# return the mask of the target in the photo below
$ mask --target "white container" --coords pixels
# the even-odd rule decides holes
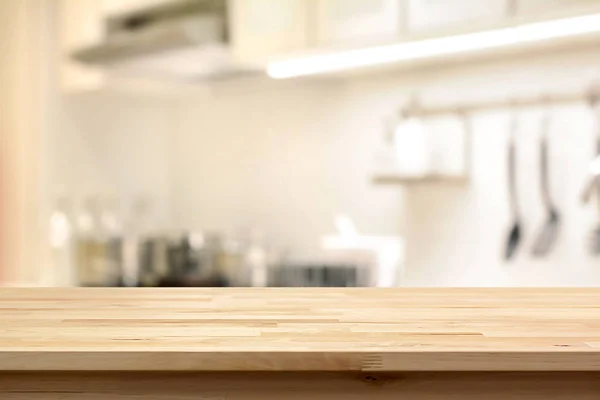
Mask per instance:
[[[393,143],[395,151],[396,165],[395,169],[397,174],[409,176],[423,176],[431,173],[432,163],[432,144],[430,135],[419,118],[410,117],[401,121],[397,126],[394,132]]]

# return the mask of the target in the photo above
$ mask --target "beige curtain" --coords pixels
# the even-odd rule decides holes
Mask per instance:
[[[50,0],[0,0],[0,116],[0,285],[35,285],[39,276],[41,246],[39,210],[40,206],[40,146],[44,123],[44,95],[43,91],[48,69],[47,38],[48,20]]]

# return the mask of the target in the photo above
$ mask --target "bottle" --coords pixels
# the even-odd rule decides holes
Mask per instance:
[[[113,287],[122,286],[123,267],[123,232],[121,220],[119,217],[119,202],[115,196],[109,195],[103,199],[100,208],[100,217],[99,221],[100,245],[102,249],[102,286]]]
[[[249,244],[246,250],[245,257],[245,263],[250,276],[250,284],[254,287],[265,287],[268,283],[268,254],[265,245],[265,235],[261,230],[251,229]]]
[[[76,218],[75,256],[76,260],[76,282],[78,286],[90,287],[97,286],[102,286],[102,268],[101,264],[104,256],[99,230],[99,215],[100,211],[99,200],[96,196],[88,196],[83,199]]]
[[[149,217],[150,203],[145,197],[138,197],[134,201],[131,207],[129,216],[123,230],[122,267],[122,282],[124,286],[131,287],[136,287],[140,285],[140,280],[142,272],[141,266],[142,262],[150,262],[149,255],[145,253],[149,251],[149,239],[150,230]]]
[[[56,198],[54,207],[50,217],[49,226],[50,267],[47,271],[47,276],[44,283],[49,285],[62,287],[75,285],[74,256],[74,245],[73,224],[71,220],[71,203],[67,197],[61,195]]]

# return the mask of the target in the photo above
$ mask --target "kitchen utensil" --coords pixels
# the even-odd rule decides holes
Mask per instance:
[[[596,202],[598,209],[598,219],[595,226],[590,233],[589,240],[589,250],[591,254],[596,256],[600,255],[600,113],[598,109],[598,98],[595,94],[590,97],[590,110],[594,115],[596,123],[595,129],[596,133],[596,155],[594,160],[590,163],[589,174],[589,178],[584,190],[582,197],[583,203],[588,203],[591,199],[593,193],[596,193]]]
[[[523,233],[523,229],[518,206],[518,196],[516,184],[516,148],[515,139],[518,123],[516,116],[513,116],[510,128],[508,150],[508,189],[512,220],[507,239],[504,257],[507,262],[513,259],[520,244]]]
[[[598,192],[600,185],[600,154],[590,163],[589,172],[589,176],[582,195],[582,201],[585,205],[590,202],[594,192]],[[597,222],[595,229],[594,227],[590,233],[589,240],[589,249],[591,254],[596,255],[600,255],[600,222]],[[598,212],[600,216],[600,199],[596,199],[599,208]]]
[[[551,251],[555,244],[559,233],[560,223],[560,217],[557,208],[551,198],[549,180],[549,160],[548,151],[549,143],[548,133],[550,126],[550,118],[547,114],[542,121],[542,132],[540,142],[540,175],[541,189],[543,204],[546,210],[547,216],[545,223],[541,228],[535,240],[532,252],[533,256],[540,257],[546,256]]]
[[[298,264],[294,263],[286,263],[280,266],[271,277],[271,285],[278,287],[364,287],[369,286],[372,280],[371,273],[371,269],[366,266],[358,264],[332,263],[327,261],[322,264],[314,262],[302,263]]]

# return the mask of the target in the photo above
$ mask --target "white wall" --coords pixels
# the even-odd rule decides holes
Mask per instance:
[[[587,236],[597,218],[594,207],[583,207],[580,198],[588,163],[592,157],[594,147],[593,126],[588,110],[583,106],[567,106],[555,110],[550,136],[551,189],[562,216],[560,235],[555,250],[543,260],[530,256],[534,239],[547,217],[542,206],[539,185],[538,146],[540,134],[540,111],[532,110],[521,115],[522,126],[518,134],[518,186],[523,218],[524,239],[516,259],[508,264],[501,260],[511,222],[508,206],[506,153],[509,125],[507,114],[499,112],[483,114],[474,119],[475,132],[473,145],[474,167],[470,188],[424,187],[411,191],[407,197],[409,256],[410,273],[406,283],[411,285],[476,286],[579,286],[600,285],[600,259],[591,257],[587,249]]]
[[[290,248],[297,254],[311,254],[317,249],[320,236],[333,232],[333,215],[343,212],[349,214],[365,234],[403,235],[409,243],[404,286],[527,286],[600,285],[600,265],[586,251],[586,237],[596,218],[594,210],[580,206],[578,199],[587,165],[593,153],[592,119],[585,104],[569,105],[555,109],[551,135],[552,188],[564,219],[557,249],[546,260],[535,260],[529,255],[534,234],[544,220],[539,191],[537,157],[540,108],[520,112],[521,127],[518,140],[519,162],[519,186],[524,213],[525,240],[517,261],[506,265],[501,258],[509,221],[506,187],[506,150],[509,116],[505,109],[474,115],[473,175],[469,186],[429,185],[409,188],[373,186],[369,181],[370,162],[382,131],[382,119],[389,115],[413,93],[419,93],[423,103],[432,104],[578,90],[586,87],[600,62],[600,56],[589,51],[573,53],[544,55],[508,63],[484,62],[467,67],[458,65],[408,74],[394,73],[336,82],[318,81],[270,84],[218,91],[210,98],[173,103],[149,99],[97,96],[62,99],[58,130],[52,139],[50,183],[64,183],[77,188],[110,187],[125,195],[146,192],[158,199],[159,211],[170,227],[235,232],[252,226],[264,229],[273,244]]]
[[[49,164],[51,171],[48,175],[49,192],[52,196],[53,187],[64,186],[72,190],[71,195],[75,197],[106,191],[114,193],[126,202],[138,195],[150,196],[154,201],[159,220],[165,222],[170,219],[169,198],[169,150],[170,134],[174,129],[173,106],[166,101],[104,94],[59,98],[57,129],[53,134],[49,151]]]
[[[380,113],[376,112],[366,118],[357,118],[346,111],[355,107],[344,94],[344,87],[334,83],[302,83],[289,85],[271,84],[257,91],[217,94],[209,99],[184,105],[180,111],[180,126],[173,136],[172,159],[172,207],[175,225],[191,229],[218,230],[236,234],[239,229],[256,228],[263,230],[274,245],[288,248],[295,253],[310,254],[317,250],[321,236],[334,232],[333,218],[338,213],[348,213],[364,233],[388,235],[398,234],[402,225],[401,210],[401,193],[393,188],[373,188],[369,182],[369,161],[379,138],[372,133],[381,125]]]
[[[590,115],[582,104],[557,108],[552,133],[553,190],[564,218],[560,241],[553,254],[542,262],[529,257],[533,233],[543,221],[537,177],[537,125],[540,109],[522,112],[523,125],[519,135],[519,185],[525,216],[525,242],[517,261],[507,265],[500,259],[509,222],[506,187],[506,144],[508,120],[506,109],[474,115],[473,175],[469,186],[377,187],[369,182],[370,161],[382,134],[383,121],[416,92],[425,104],[451,103],[470,100],[577,90],[586,86],[600,63],[600,51],[585,51],[514,58],[511,62],[483,62],[470,65],[448,65],[438,69],[426,68],[410,73],[403,71],[338,81],[321,80],[263,84],[216,91],[212,97],[176,103],[137,97],[98,95],[70,98],[56,97],[56,128],[46,136],[43,185],[46,199],[50,199],[54,185],[65,184],[76,192],[109,188],[126,197],[138,193],[148,193],[156,199],[159,214],[169,227],[233,232],[250,227],[264,229],[273,245],[289,247],[294,253],[310,255],[317,249],[320,237],[334,231],[333,216],[346,212],[365,235],[404,235],[408,245],[404,285],[423,286],[490,285],[528,286],[600,285],[600,264],[585,252],[586,237],[596,217],[593,210],[581,207],[578,200],[586,167],[594,149]]]
[[[518,180],[525,230],[524,242],[516,261],[507,264],[501,259],[510,223],[507,188],[507,143],[510,115],[509,110],[500,110],[474,115],[472,121],[474,130],[472,159],[473,173],[470,184],[466,187],[431,185],[407,189],[405,211],[407,222],[405,232],[408,247],[406,275],[403,284],[418,286],[577,286],[600,285],[600,260],[589,256],[586,237],[598,217],[593,207],[583,208],[579,201],[588,164],[595,151],[593,120],[586,103],[556,107],[552,112],[553,118],[550,136],[552,182],[552,190],[563,217],[560,237],[555,251],[542,261],[529,256],[535,235],[545,219],[540,197],[538,160],[541,108],[519,111],[519,118],[521,122],[517,140],[518,154]],[[448,67],[436,72],[425,72],[407,81],[393,78],[356,84],[355,95],[371,91],[381,93],[403,88],[420,92],[425,102],[450,104],[477,99],[505,98],[587,90],[591,80],[598,78],[600,52],[588,51],[546,54],[501,63],[491,62],[467,66]]]
[[[546,260],[535,260],[529,256],[534,233],[545,219],[540,203],[537,163],[539,109],[521,111],[522,126],[519,135],[519,185],[525,218],[525,241],[516,262],[505,264],[501,257],[509,222],[506,186],[506,154],[508,113],[504,110],[474,115],[473,172],[471,183],[466,187],[430,185],[408,189],[373,187],[368,180],[369,163],[382,130],[382,118],[390,115],[412,93],[418,93],[425,104],[434,104],[580,90],[587,86],[600,64],[600,53],[588,51],[542,54],[500,63],[492,60],[467,66],[455,65],[408,74],[400,72],[350,80],[344,83],[325,84],[314,81],[282,86],[274,85],[259,92],[227,93],[180,107],[179,126],[172,138],[172,199],[174,222],[181,227],[233,231],[238,226],[256,225],[265,229],[276,244],[288,245],[298,252],[313,252],[320,236],[332,231],[332,215],[346,211],[367,234],[403,234],[408,242],[407,267],[403,284],[422,286],[466,286],[600,285],[600,263],[586,252],[586,236],[596,216],[592,210],[581,207],[578,200],[587,165],[594,151],[591,117],[583,103],[556,108],[551,135],[552,188],[564,218],[558,246]]]

